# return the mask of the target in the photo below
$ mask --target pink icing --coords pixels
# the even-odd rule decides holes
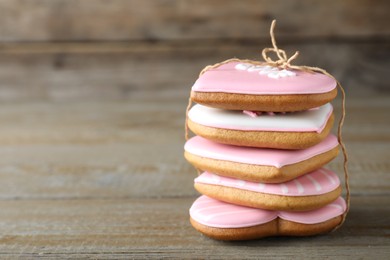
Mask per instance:
[[[256,117],[260,115],[261,115],[262,112],[258,112],[254,111],[244,110],[243,113],[251,117]]]
[[[238,62],[231,62],[209,70],[198,78],[191,90],[198,92],[216,92],[231,93],[246,94],[269,95],[292,94],[305,94],[324,93],[333,90],[336,86],[336,81],[330,77],[327,76],[320,73],[311,73],[299,71],[294,71],[297,76],[274,79],[264,75],[259,75],[259,73],[234,69]]]
[[[263,114],[263,113],[269,116],[275,116],[277,114],[281,114],[283,115],[287,113],[288,112],[269,112],[255,111],[243,110],[243,114],[245,114],[251,117],[257,117]],[[318,109],[317,107],[316,109]]]
[[[205,172],[195,179],[195,183],[199,183],[229,187],[256,192],[279,195],[290,196],[307,196],[318,195],[328,193],[336,189],[340,185],[340,181],[337,175],[333,172],[325,168],[321,168],[308,174],[299,177],[290,181],[282,183],[273,184],[252,182],[226,177],[220,176],[207,172]]]
[[[231,204],[230,204],[213,199],[203,195],[195,201],[190,209],[190,214],[191,218],[202,224],[209,226],[223,228],[235,228],[251,226],[262,224],[271,221],[277,217],[276,212],[272,211],[252,208]]]
[[[318,144],[308,148],[300,150],[290,150],[270,149],[235,146],[217,143],[198,136],[193,137],[186,142],[184,149],[188,152],[195,155],[207,158],[256,165],[263,165],[274,166],[280,168],[284,166],[300,162],[326,152],[338,146],[337,138],[333,135],[328,135],[327,138]]]
[[[204,225],[219,228],[235,228],[248,227],[263,224],[271,221],[278,217],[294,222],[306,224],[313,224],[320,223],[341,215],[346,211],[346,204],[343,198],[340,197],[333,202],[317,210],[302,212],[269,211],[269,210],[258,209],[235,205],[216,200],[203,195],[196,200],[190,209],[190,215],[192,219]]]

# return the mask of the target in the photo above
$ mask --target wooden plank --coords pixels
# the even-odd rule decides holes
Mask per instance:
[[[0,104],[0,179],[5,183],[0,190],[0,199],[26,199],[30,198],[55,199],[87,198],[144,198],[192,196],[197,192],[192,188],[195,171],[183,158],[184,133],[183,129],[186,97],[165,99],[156,96],[128,101],[60,102],[31,102]],[[344,136],[350,155],[351,186],[353,194],[390,194],[390,164],[388,160],[388,152],[390,144],[388,112],[390,104],[390,97],[348,98],[348,115],[344,131]],[[337,159],[327,166],[342,175],[341,155]],[[339,102],[335,102],[336,114],[340,115]]]
[[[162,98],[183,96],[187,93],[203,67],[233,57],[260,59],[259,50],[270,45],[257,42],[243,43],[232,42],[227,44],[196,45],[168,44],[94,44],[30,45],[7,46],[0,49],[0,101],[32,100],[55,100],[59,101],[105,99],[133,99],[142,96],[149,96],[158,95]],[[301,54],[296,63],[322,67],[333,73],[343,84],[351,95],[365,95],[389,90],[390,77],[387,69],[390,65],[390,44],[349,44],[337,43],[333,44],[321,43],[315,44],[304,43],[300,44],[286,44],[282,45],[290,54],[299,49]]]
[[[177,258],[258,259],[260,254],[266,258],[305,258],[309,257],[354,259],[373,257],[383,259],[390,255],[390,240],[388,236],[390,229],[390,167],[388,155],[390,144],[388,112],[390,104],[388,95],[367,95],[363,97],[352,96],[348,100],[348,117],[345,128],[345,140],[349,149],[352,198],[352,208],[345,226],[338,231],[324,236],[305,238],[269,238],[256,241],[233,243],[222,243],[205,238],[191,228],[188,221],[188,209],[196,195],[191,182],[196,173],[183,159],[183,128],[185,103],[188,91],[167,95],[146,89],[126,100],[39,102],[35,101],[0,102],[0,177],[2,184],[0,191],[0,258],[14,259],[23,257],[116,259],[143,258]],[[341,162],[340,158],[330,163],[329,168],[341,173]],[[335,102],[336,114],[340,114],[340,102]]]
[[[191,227],[188,220],[188,210],[194,198],[147,199],[127,200],[38,200],[0,201],[0,219],[0,256],[12,258],[19,257],[39,257],[61,258],[65,257],[82,258],[173,258],[213,258],[234,259],[266,257],[281,258],[317,258],[336,257],[349,259],[366,258],[384,259],[390,254],[390,240],[388,236],[390,229],[390,207],[388,196],[359,196],[353,198],[352,208],[346,223],[340,230],[323,236],[300,238],[270,238],[245,242],[225,243],[212,240],[202,236]]]
[[[341,1],[335,0],[314,3],[310,0],[296,1],[270,0],[259,1],[251,0],[240,1],[204,0],[197,1],[191,0],[170,0],[158,1],[114,0],[110,1],[94,0],[36,0],[32,1],[20,0],[1,0],[0,5],[0,41],[66,41],[121,40],[168,40],[208,38],[268,38],[268,31],[271,20],[275,18],[279,19],[278,30],[280,37],[298,38],[369,37],[381,37],[388,36],[390,32],[388,11],[390,6],[388,1],[384,0],[359,1],[345,0]]]

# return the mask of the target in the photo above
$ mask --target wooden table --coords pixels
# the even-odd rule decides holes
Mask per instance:
[[[345,139],[350,155],[350,163],[352,198],[351,210],[345,225],[336,232],[322,236],[302,238],[270,238],[246,242],[217,242],[201,235],[190,226],[188,210],[192,202],[198,195],[192,186],[196,173],[183,158],[183,126],[186,95],[179,97],[145,95],[125,101],[23,102],[0,104],[0,177],[2,181],[0,192],[0,257],[24,257],[125,258],[247,258],[274,257],[319,258],[326,257],[383,259],[390,256],[390,207],[389,118],[390,96],[373,96],[348,99],[348,118],[345,128]],[[341,174],[341,157],[328,166]],[[338,101],[335,105],[338,113]]]
[[[317,1],[251,0],[197,1],[113,0],[109,1],[41,0],[30,1],[2,0],[0,4],[0,181],[0,258],[90,258],[94,259],[171,258],[219,259],[286,258],[390,259],[390,106],[389,77],[390,59],[389,0],[361,1]],[[321,236],[301,238],[272,238],[243,242],[220,242],[209,239],[196,232],[189,223],[189,207],[198,195],[192,186],[196,171],[183,159],[185,109],[190,87],[203,67],[234,56],[243,58],[260,59],[260,49],[271,46],[268,30],[272,19],[278,19],[276,34],[279,46],[290,55],[298,49],[301,53],[296,63],[325,68],[339,79],[347,89],[347,118],[343,135],[350,155],[350,184],[352,192],[351,209],[344,226],[335,232]],[[328,165],[342,177],[342,162],[340,157]],[[335,100],[336,113],[340,115],[340,100]]]

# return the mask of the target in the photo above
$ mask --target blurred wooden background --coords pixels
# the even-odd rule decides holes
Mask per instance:
[[[262,1],[206,0],[193,1],[165,0],[156,1],[116,0],[109,1],[99,0],[0,0],[0,100],[46,99],[51,100],[88,99],[119,99],[136,97],[140,95],[160,95],[169,96],[187,93],[201,67],[234,56],[245,58],[260,59],[260,50],[271,45],[268,31],[272,19],[277,19],[276,35],[279,45],[291,54],[297,49],[302,53],[296,63],[322,67],[335,74],[352,94],[389,91],[390,39],[389,0],[333,0],[322,2],[307,0],[298,1],[266,0]]]
[[[0,181],[0,257],[13,259],[17,257],[132,258],[150,257],[187,258],[258,258],[260,252],[269,257],[339,257],[356,259],[360,257],[383,258],[390,255],[390,164],[389,160],[390,138],[390,2],[386,0],[335,0],[323,1],[245,0],[241,1],[203,0],[0,0]],[[280,47],[292,54],[296,50],[301,51],[297,63],[325,68],[339,79],[347,91],[348,114],[344,134],[350,153],[352,204],[350,216],[342,229],[329,235],[312,238],[273,238],[244,243],[221,243],[204,238],[191,228],[188,221],[188,209],[197,195],[192,186],[195,172],[183,158],[183,131],[184,113],[190,88],[204,66],[232,57],[260,59],[260,49],[271,46],[269,28],[272,19],[277,19],[276,36]],[[341,174],[341,157],[328,166]],[[336,113],[340,114],[340,99],[334,102]]]

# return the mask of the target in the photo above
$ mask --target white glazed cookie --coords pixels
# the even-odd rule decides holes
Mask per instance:
[[[304,111],[289,113],[263,113],[261,114],[249,111],[237,111],[217,109],[199,105],[192,107],[188,114],[188,126],[195,134],[217,142],[228,144],[244,146],[273,148],[284,149],[303,149],[315,145],[324,139],[329,133],[334,121],[333,108],[331,104],[327,104],[318,108]]]

